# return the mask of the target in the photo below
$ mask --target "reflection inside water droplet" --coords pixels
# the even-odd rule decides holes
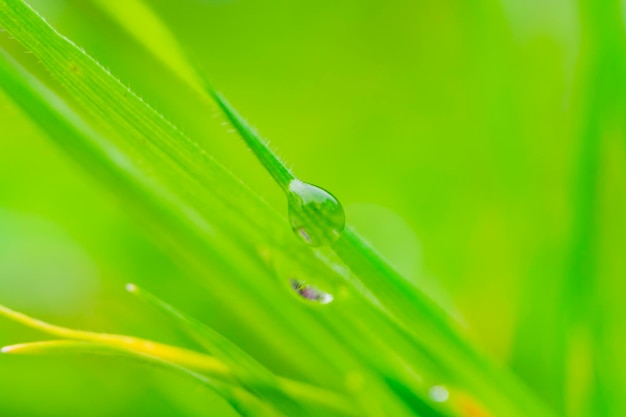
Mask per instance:
[[[321,304],[327,304],[333,301],[333,296],[314,287],[301,281],[294,279],[290,279],[290,284],[293,290],[301,296],[301,297],[311,301],[317,302]]]
[[[307,244],[313,246],[330,245],[338,239],[345,226],[345,214],[342,206],[334,196],[322,188],[296,180],[290,182],[288,194],[289,217],[292,228],[297,237]]]
[[[308,244],[312,243],[311,242],[311,238],[307,232],[303,227],[297,228],[296,233]]]
[[[429,395],[432,400],[436,402],[443,402],[447,401],[449,397],[449,393],[446,387],[439,385],[434,385],[436,386],[432,386],[429,390]]]

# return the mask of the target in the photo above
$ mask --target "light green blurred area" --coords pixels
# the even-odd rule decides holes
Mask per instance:
[[[464,325],[473,341],[496,362],[512,368],[549,406],[586,416],[590,385],[607,383],[611,416],[626,412],[619,388],[625,386],[626,364],[618,348],[626,341],[621,332],[626,315],[621,299],[626,293],[626,148],[622,91],[615,100],[593,94],[598,76],[617,85],[626,80],[619,64],[598,72],[598,61],[623,61],[619,47],[595,55],[596,43],[607,43],[587,17],[602,7],[557,0],[448,1],[330,1],[304,2],[231,0],[179,1],[151,0],[152,5],[206,69],[213,83],[267,139],[300,177],[331,190],[345,205],[349,222],[362,232],[397,268],[448,309]],[[257,341],[205,296],[214,277],[192,277],[135,222],[113,196],[63,153],[0,92],[0,303],[53,322],[91,330],[132,334],[181,345],[188,343],[162,318],[123,292],[126,281],[141,283],[219,329],[260,358],[277,361],[270,352],[254,351]],[[229,415],[220,399],[183,377],[121,359],[80,357],[0,357],[0,415],[52,416]],[[282,193],[234,133],[228,133],[207,105],[91,2],[84,0],[30,1],[59,31],[76,42],[279,210],[286,210]],[[568,386],[558,379],[564,351],[558,346],[569,279],[578,274],[589,286],[590,306],[573,334]],[[40,335],[0,319],[0,345],[40,339]],[[587,137],[598,153],[588,192],[583,164],[588,150]],[[623,47],[624,25],[620,19],[613,41]],[[579,256],[591,258],[589,270],[575,270]],[[0,44],[15,51],[21,48],[3,34]],[[23,58],[37,69],[34,58]]]

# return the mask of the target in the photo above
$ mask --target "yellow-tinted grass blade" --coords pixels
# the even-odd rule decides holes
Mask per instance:
[[[24,325],[58,337],[86,342],[90,342],[113,348],[155,357],[198,371],[223,378],[231,378],[231,372],[223,363],[210,356],[189,350],[129,336],[81,331],[54,325],[33,318],[0,305],[0,314]],[[27,349],[26,345],[16,345],[3,348],[4,353],[13,353],[20,349]],[[5,352],[4,349],[10,350]]]

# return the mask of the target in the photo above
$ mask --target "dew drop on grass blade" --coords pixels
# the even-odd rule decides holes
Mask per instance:
[[[342,206],[336,197],[329,192],[317,186],[301,181],[295,177],[267,146],[267,145],[254,130],[223,96],[210,88],[207,83],[207,88],[230,122],[236,129],[259,160],[286,194],[288,202],[288,214],[292,229],[299,240],[310,246],[328,246],[338,240],[345,227],[345,214]]]

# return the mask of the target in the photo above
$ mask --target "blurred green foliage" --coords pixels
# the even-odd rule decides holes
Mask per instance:
[[[625,416],[626,361],[623,357],[626,283],[626,182],[624,17],[621,2],[511,0],[470,2],[406,0],[382,1],[253,2],[244,0],[178,1],[153,0],[149,2],[205,68],[212,80],[303,179],[325,186],[341,199],[349,221],[401,270],[463,323],[473,341],[495,361],[511,369],[556,413],[574,416]],[[243,329],[209,293],[211,276],[203,286],[182,263],[154,242],[112,196],[64,154],[0,91],[0,302],[58,323],[80,328],[137,335],[171,343],[186,344],[176,330],[121,291],[128,280],[143,285],[223,332],[240,346],[280,370],[279,359],[256,344],[257,340]],[[229,415],[222,400],[185,378],[117,358],[0,356],[0,415],[54,416]],[[30,0],[52,25],[87,51],[283,213],[286,209],[283,195],[240,140],[222,129],[205,103],[90,0]],[[39,339],[36,333],[1,319],[0,345]],[[0,46],[21,53],[21,47],[2,34]],[[31,56],[23,59],[58,88]]]

